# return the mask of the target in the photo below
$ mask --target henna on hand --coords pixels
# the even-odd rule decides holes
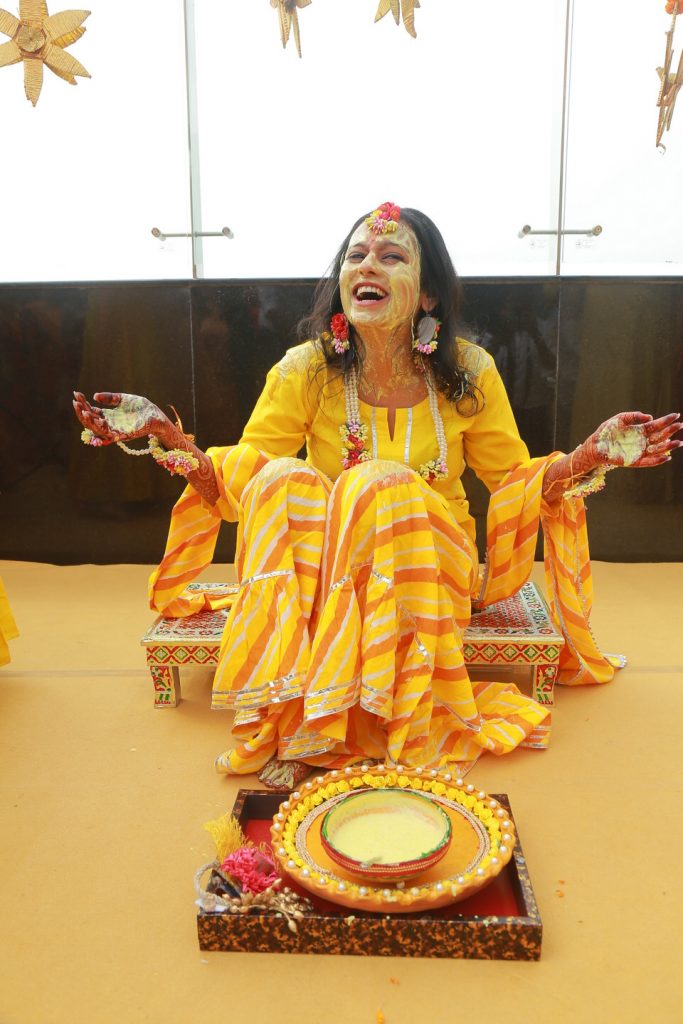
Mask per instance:
[[[187,473],[187,480],[192,486],[209,504],[214,505],[219,497],[219,490],[212,462],[205,452],[198,448],[190,438],[175,424],[174,425],[167,417],[165,422],[156,436],[166,449],[179,449],[191,453],[197,460],[199,464],[197,469]]]
[[[592,450],[585,443],[576,448],[572,453],[553,463],[546,469],[543,480],[542,489],[542,497],[549,505],[557,502],[581,479],[587,479],[598,467]]]
[[[638,412],[625,412],[615,415],[606,421],[581,445],[572,453],[552,464],[545,473],[543,484],[543,498],[550,503],[557,501],[568,491],[584,480],[589,480],[591,475],[622,466],[637,468],[648,468],[663,464],[671,458],[671,454],[676,448],[683,447],[683,441],[673,438],[683,427],[678,412],[655,419],[650,415]]]
[[[95,446],[103,446],[152,435],[167,449],[177,448],[190,453],[196,458],[199,464],[197,469],[187,474],[187,480],[203,498],[213,505],[218,500],[219,492],[211,460],[152,402],[142,396],[119,393],[99,392],[94,395],[94,401],[104,408],[91,405],[81,393],[75,391],[73,405],[77,417],[83,426],[93,433]]]
[[[645,468],[662,464],[670,458],[671,452],[683,444],[673,436],[683,428],[679,413],[671,414],[655,419],[651,415],[637,412],[620,413],[604,422],[585,443],[596,463],[611,468],[622,466]]]
[[[102,408],[90,404],[81,393],[75,391],[73,405],[77,417],[83,426],[91,431],[102,444],[112,444],[158,433],[159,429],[168,418],[157,406],[144,397],[122,393],[97,392],[93,400],[106,408]]]

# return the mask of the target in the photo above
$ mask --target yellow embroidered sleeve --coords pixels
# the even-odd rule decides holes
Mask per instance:
[[[289,350],[282,360],[268,373],[264,389],[244,430],[241,441],[272,457],[294,457],[301,450],[310,427],[312,416],[310,405],[310,389],[315,387],[314,379],[316,355],[311,342]]]
[[[529,462],[529,453],[526,445],[520,437],[505,388],[493,360],[487,357],[487,365],[477,381],[485,402],[484,408],[472,418],[464,433],[464,455],[467,463],[490,491],[494,490],[509,471]]]

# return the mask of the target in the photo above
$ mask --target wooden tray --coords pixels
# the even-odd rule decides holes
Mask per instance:
[[[539,960],[541,955],[542,925],[518,834],[512,859],[501,874],[488,886],[462,902],[430,912],[387,915],[351,910],[302,892],[314,902],[315,913],[302,921],[296,934],[289,931],[285,920],[272,915],[244,915],[236,916],[198,911],[197,922],[200,949],[211,951],[269,952],[519,960]],[[256,843],[269,842],[272,819],[284,796],[260,790],[239,790],[233,810],[246,835]],[[492,794],[508,811],[515,822],[506,794]]]

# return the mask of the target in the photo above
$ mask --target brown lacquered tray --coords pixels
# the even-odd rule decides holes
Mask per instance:
[[[381,914],[349,909],[303,892],[314,903],[315,913],[300,922],[297,934],[289,931],[285,919],[270,915],[244,915],[236,916],[198,911],[197,922],[200,949],[217,951],[271,952],[521,960],[539,960],[541,953],[542,925],[518,833],[512,858],[503,871],[485,888],[457,904],[417,914]],[[270,843],[270,828],[283,796],[259,790],[239,790],[233,811],[248,838],[257,843]],[[506,794],[492,794],[509,813],[514,818]]]

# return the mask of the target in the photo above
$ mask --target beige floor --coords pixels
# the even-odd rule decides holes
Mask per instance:
[[[231,807],[238,784],[213,774],[212,757],[227,745],[228,716],[208,711],[209,676],[204,670],[184,673],[184,702],[176,709],[155,710],[139,638],[152,619],[145,603],[146,566],[63,567],[5,561],[0,569],[21,633],[11,646],[13,662],[0,670],[0,844],[0,1024],[138,1024],[290,1020],[302,1024],[374,1024],[380,1006],[388,1024],[449,1024],[454,1020],[522,1022],[682,1022],[680,949],[683,930],[681,722],[683,718],[683,565],[595,565],[597,603],[592,624],[605,649],[626,651],[631,664],[612,685],[560,691],[551,750],[482,761],[472,777],[484,789],[509,792],[545,925],[542,962],[522,963],[200,953],[195,938],[193,871],[214,853],[202,823]]]

